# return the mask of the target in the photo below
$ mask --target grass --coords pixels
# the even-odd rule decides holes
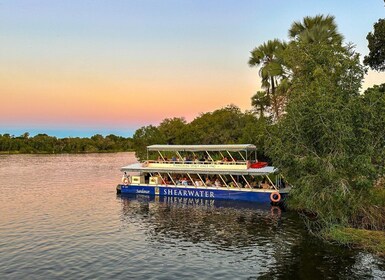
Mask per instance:
[[[363,249],[367,250],[380,256],[385,257],[385,231],[380,231],[370,230],[350,228],[338,227],[334,227],[323,234],[327,239],[332,240],[344,245]]]

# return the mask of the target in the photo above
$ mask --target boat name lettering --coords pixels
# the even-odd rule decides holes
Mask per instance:
[[[194,197],[207,198],[214,198],[214,192],[210,191],[198,190],[187,190],[169,189],[164,189],[163,191],[163,195],[176,196]]]
[[[149,190],[139,189],[135,191],[137,192],[135,193],[146,194],[150,194],[150,191]]]

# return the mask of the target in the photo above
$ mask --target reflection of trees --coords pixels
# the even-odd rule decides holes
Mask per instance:
[[[374,272],[368,268],[368,255],[334,245],[323,242],[308,235],[304,224],[295,213],[285,213],[281,215],[277,209],[271,211],[269,207],[257,208],[252,204],[240,202],[232,202],[213,200],[193,199],[169,197],[165,198],[137,195],[139,196],[121,196],[123,225],[138,225],[145,230],[147,241],[156,244],[163,244],[168,241],[178,246],[179,242],[190,242],[199,246],[211,248],[215,247],[219,250],[239,252],[241,260],[254,264],[256,268],[256,275],[249,275],[261,279],[360,279],[369,278]],[[264,267],[269,270],[261,276],[260,266]]]

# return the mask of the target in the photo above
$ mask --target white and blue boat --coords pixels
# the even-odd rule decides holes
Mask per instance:
[[[158,196],[167,196],[206,199],[221,199],[249,201],[263,203],[280,203],[291,189],[275,168],[257,160],[257,150],[254,144],[234,144],[232,145],[152,145],[147,147],[147,160],[122,167],[120,171],[124,172],[122,183],[117,186],[117,192],[123,194],[142,194]]]

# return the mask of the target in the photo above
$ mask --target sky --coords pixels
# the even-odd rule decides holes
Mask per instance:
[[[82,0],[0,0],[0,134],[9,133],[17,136],[29,131],[32,135],[43,133],[59,137],[88,137],[98,133],[103,135],[112,134],[130,137],[139,127],[152,124],[157,126],[164,118],[183,117],[189,122],[204,112],[212,111],[233,104],[244,110],[251,110],[251,96],[261,87],[257,69],[248,67],[248,61],[251,49],[273,38],[285,40],[292,22],[301,20],[306,16],[329,14],[335,16],[339,31],[344,35],[345,41],[354,43],[358,52],[363,56],[368,54],[366,36],[378,19],[385,17],[384,0],[324,0],[320,1],[304,0]],[[385,73],[369,71],[362,88],[385,82]]]

